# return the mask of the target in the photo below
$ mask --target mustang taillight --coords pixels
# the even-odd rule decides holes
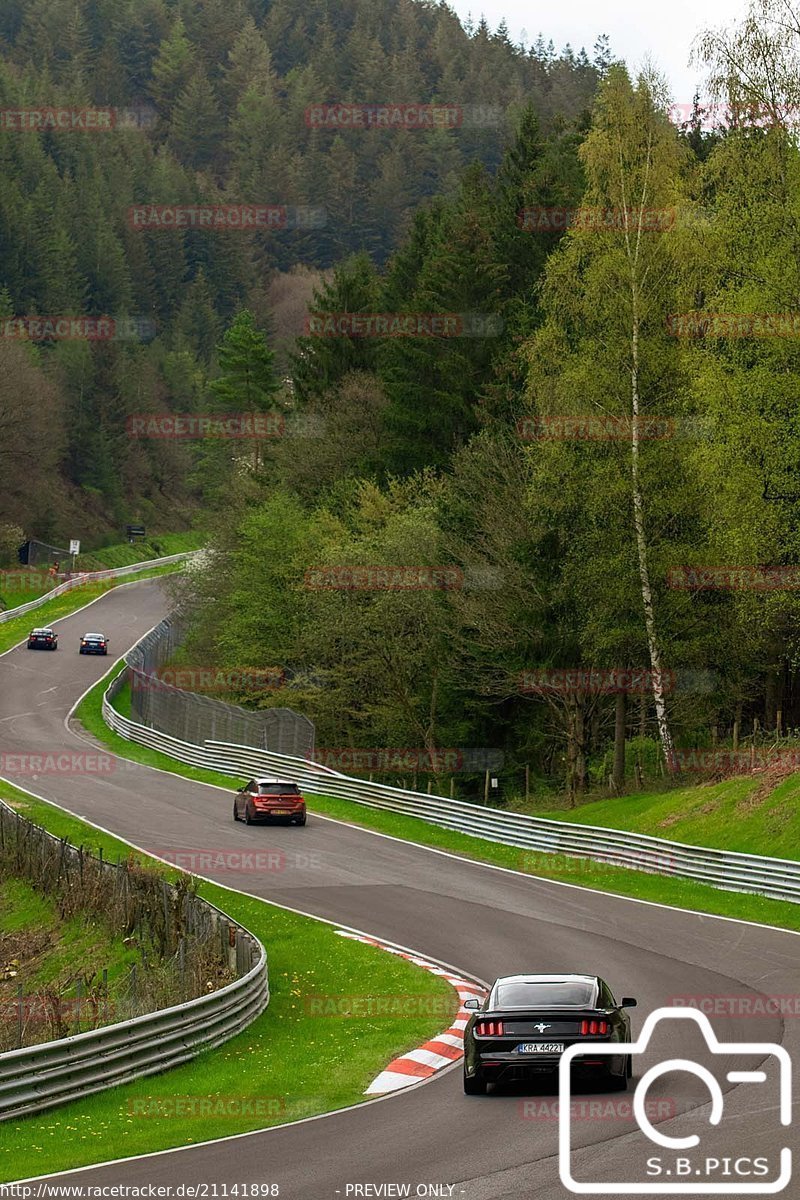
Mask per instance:
[[[490,1037],[503,1036],[503,1021],[487,1020],[489,1021],[480,1021],[476,1023],[475,1032],[478,1036],[486,1036]]]
[[[583,1020],[581,1024],[581,1029],[580,1031],[582,1035],[604,1035],[608,1033],[609,1029],[608,1021],[602,1020]]]

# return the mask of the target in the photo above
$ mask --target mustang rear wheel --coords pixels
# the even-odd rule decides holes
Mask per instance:
[[[605,1084],[607,1091],[626,1091],[628,1086],[628,1076],[626,1067],[626,1073],[622,1076],[610,1074],[606,1076]]]
[[[477,1074],[471,1077],[464,1073],[463,1078],[463,1089],[465,1094],[470,1095],[485,1095],[487,1088],[486,1080],[481,1076]]]
[[[233,810],[233,817],[234,821],[238,821],[239,820],[236,803],[234,801]]]

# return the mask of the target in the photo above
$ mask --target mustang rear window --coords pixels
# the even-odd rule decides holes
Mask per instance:
[[[299,791],[298,786],[293,783],[275,783],[273,784],[261,784],[259,787],[259,793],[269,795],[298,795]]]
[[[497,1008],[545,1008],[552,1005],[561,1006],[590,1007],[595,1003],[595,989],[594,985],[577,982],[549,983],[522,983],[516,982],[497,986]]]

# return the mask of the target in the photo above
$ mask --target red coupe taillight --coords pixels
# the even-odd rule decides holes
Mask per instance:
[[[603,1020],[583,1020],[581,1024],[581,1035],[604,1035],[608,1033],[609,1029],[608,1021]]]
[[[502,1021],[489,1020],[487,1021],[480,1021],[476,1023],[475,1032],[478,1036],[485,1036],[490,1037],[503,1036],[503,1025]]]

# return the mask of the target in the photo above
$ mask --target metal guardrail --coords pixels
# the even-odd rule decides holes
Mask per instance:
[[[17,1119],[185,1063],[201,1052],[227,1041],[248,1026],[269,1004],[267,953],[261,941],[209,902],[203,900],[219,930],[233,928],[237,968],[248,964],[244,951],[257,960],[242,976],[218,990],[165,1009],[68,1037],[0,1054],[0,1120]],[[47,834],[57,846],[60,840]]]
[[[185,552],[102,571],[81,573],[72,577],[41,596],[18,607],[0,612],[0,623],[16,618],[36,609],[51,600],[87,584],[128,575],[189,559],[205,552],[202,550]]]
[[[181,612],[176,609],[139,640],[124,657],[131,672],[131,718],[142,725],[162,731],[191,744],[199,744],[208,739],[261,748],[298,757],[313,756],[315,728],[311,720],[287,707],[272,706],[254,711],[214,696],[183,689],[167,679],[176,672],[167,671],[165,676],[161,669],[174,660],[175,651],[183,644],[185,621]]]
[[[625,831],[569,823],[466,803],[353,778],[312,761],[228,743],[208,741],[196,746],[137,724],[120,714],[110,702],[124,682],[124,671],[104,694],[103,715],[107,725],[124,738],[163,752],[182,762],[242,778],[264,772],[296,780],[305,791],[346,799],[363,805],[413,816],[435,825],[539,854],[559,854],[656,874],[698,881],[725,890],[768,896],[800,904],[800,862],[691,845]],[[535,874],[537,865],[521,853],[519,869]]]

